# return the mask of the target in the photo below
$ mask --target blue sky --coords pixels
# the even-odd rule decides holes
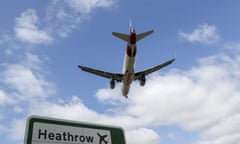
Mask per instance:
[[[240,142],[240,131],[238,127],[240,120],[240,56],[239,1],[235,0],[230,1],[194,1],[186,0],[182,1],[172,0],[167,1],[151,0],[71,0],[35,1],[25,0],[20,3],[15,0],[1,1],[0,6],[0,134],[1,142],[7,144],[19,144],[23,143],[26,118],[31,115],[38,115],[119,126],[124,127],[127,144],[144,144],[148,143],[155,144],[236,144]],[[109,89],[109,80],[82,72],[77,68],[78,64],[84,65],[112,72],[121,72],[126,44],[111,35],[112,31],[129,33],[129,16],[137,32],[142,32],[153,29],[155,33],[138,43],[138,50],[136,66],[136,71],[142,70],[170,59],[176,55],[176,61],[171,65],[147,77],[146,86],[140,87],[138,82],[134,82],[131,87],[128,100],[121,96],[119,83],[114,90]]]

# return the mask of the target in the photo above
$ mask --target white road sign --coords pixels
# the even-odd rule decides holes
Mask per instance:
[[[125,144],[124,132],[123,132],[122,128],[109,126],[92,124],[75,122],[71,121],[62,120],[36,116],[32,116],[28,119],[26,128],[24,144]]]

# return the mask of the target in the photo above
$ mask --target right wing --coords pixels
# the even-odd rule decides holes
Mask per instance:
[[[160,69],[169,65],[176,60],[174,59],[176,58],[169,60],[163,63],[156,66],[140,72],[135,73],[135,75],[134,80],[141,79],[143,75],[144,76],[145,76]]]
[[[99,70],[83,66],[79,65],[78,66],[79,68],[84,71],[87,72],[100,76],[110,79],[116,80],[118,81],[122,81],[123,75],[123,74],[116,73],[112,73]]]

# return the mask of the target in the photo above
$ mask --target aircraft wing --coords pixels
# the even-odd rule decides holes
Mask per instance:
[[[116,73],[112,73],[99,70],[83,66],[79,65],[78,66],[79,68],[84,71],[87,72],[100,76],[110,79],[113,79],[118,81],[122,81],[123,75],[123,74]]]
[[[169,65],[176,60],[174,59],[176,58],[169,60],[165,62],[154,67],[150,68],[146,70],[135,73],[135,77],[134,80],[140,79],[142,76],[145,76],[160,69]]]

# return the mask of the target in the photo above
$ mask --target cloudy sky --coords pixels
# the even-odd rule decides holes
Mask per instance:
[[[228,1],[204,0],[200,1],[182,0],[184,1],[171,0],[167,1],[159,0],[56,0],[49,1],[45,0],[37,1],[26,0],[24,1],[11,0],[0,2],[0,135],[1,143],[8,144],[23,144],[26,119],[31,115],[50,116],[56,118],[118,126],[123,127],[125,131],[126,140],[128,144],[176,144],[239,144],[240,138],[240,30],[239,8],[240,2],[236,0]],[[138,43],[138,53],[136,65],[136,71],[142,70],[176,57],[176,61],[171,65],[147,77],[146,86],[141,88],[138,82],[134,82],[131,87],[128,100],[121,96],[120,85],[119,83],[114,90],[109,89],[109,80],[80,71],[76,66],[80,64],[112,72],[121,72],[126,44],[111,35],[112,31],[129,33],[129,16],[137,32],[142,32],[154,29],[154,33]]]

